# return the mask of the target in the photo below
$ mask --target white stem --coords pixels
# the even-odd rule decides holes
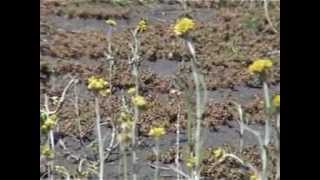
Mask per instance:
[[[277,116],[277,129],[278,133],[277,131],[278,134],[276,138],[277,140],[276,145],[277,149],[277,153],[276,151],[277,154],[276,156],[277,158],[277,165],[276,165],[277,167],[276,180],[280,180],[280,113],[278,113]]]
[[[268,86],[266,82],[264,80],[263,85],[265,99],[266,109],[267,114],[267,118],[265,122],[265,134],[264,145],[267,146],[269,144],[270,140],[270,121],[271,111],[270,113],[271,107],[270,98]]]
[[[112,133],[111,140],[108,147],[105,149],[109,152],[108,153],[104,158],[106,159],[110,156],[111,152],[118,144],[114,144],[115,140],[116,132],[116,128],[113,122],[112,121],[111,119],[110,121],[112,128]]]
[[[54,141],[54,136],[52,128],[49,132],[50,146],[54,156],[55,156],[55,152]],[[52,180],[54,179],[53,170],[54,172],[54,160],[51,160],[50,165],[52,172],[51,171],[51,176],[50,176]]]
[[[60,109],[63,102],[65,98],[65,96],[67,92],[71,86],[76,80],[75,78],[72,78],[68,83],[66,87],[64,89],[62,93],[61,97],[58,102],[58,104],[56,108],[53,112],[49,112],[52,114],[53,114],[59,111],[59,109]]]
[[[125,145],[122,141],[120,144],[120,146],[121,152],[123,156],[123,166],[124,180],[128,180],[128,170],[127,155]]]
[[[159,176],[159,160],[160,156],[159,158],[160,154],[159,142],[159,138],[157,138],[156,141],[156,160],[155,175],[155,180],[158,180]]]
[[[99,180],[104,180],[104,154],[103,143],[101,134],[101,130],[100,123],[101,119],[99,109],[99,99],[96,94],[95,100],[95,104],[96,120],[96,126],[98,142],[99,150],[99,158],[100,162],[99,171]]]
[[[136,31],[131,32],[131,33],[133,37],[133,44],[129,44],[131,49],[132,56],[133,57],[129,58],[129,65],[132,64],[133,66],[132,73],[135,78],[136,95],[139,95],[139,68],[138,70],[139,62],[139,56],[138,52],[139,48],[139,41],[137,37],[138,29],[137,27],[135,30]],[[139,119],[139,110],[137,106],[135,106],[134,109],[134,119],[132,127],[132,154],[133,176],[133,180],[137,180],[138,179],[138,175],[136,171],[137,171],[136,167],[137,161],[137,157],[135,147],[136,149],[136,125]]]
[[[241,105],[237,105],[238,107],[238,111],[240,119],[239,125],[240,123],[240,140],[239,145],[240,143],[239,151],[240,155],[242,153],[244,140],[243,141],[243,136],[244,132],[242,131],[244,131],[243,126],[244,122],[243,121],[243,113]]]
[[[179,103],[178,108],[177,120],[176,125],[176,152],[175,163],[178,170],[180,169],[179,158],[179,154],[180,142],[179,144],[180,136],[180,124],[179,126],[180,120],[180,105]],[[177,173],[177,180],[180,180],[180,175],[181,174]]]
[[[201,138],[200,140],[201,134],[201,119],[202,115],[201,108],[200,86],[200,83],[198,74],[196,66],[196,60],[195,51],[193,46],[189,40],[187,40],[187,44],[191,54],[192,54],[193,57],[191,61],[193,78],[195,83],[196,93],[196,128],[195,139],[196,137],[195,144],[195,151],[196,159],[195,166],[195,170],[194,175],[195,173],[195,179],[198,180],[200,177],[200,165],[201,161],[200,158],[201,142]]]
[[[45,102],[44,106],[46,110],[48,115],[54,114],[58,112],[60,109],[63,102],[65,98],[65,96],[67,92],[70,87],[76,80],[75,78],[72,78],[68,83],[66,87],[65,87],[59,100],[55,110],[54,111],[50,111],[48,100],[48,97],[45,93]]]

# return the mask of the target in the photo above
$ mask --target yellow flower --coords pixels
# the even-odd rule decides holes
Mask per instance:
[[[218,148],[214,150],[213,149],[212,153],[215,158],[221,158],[225,153],[223,149],[222,148]]]
[[[276,107],[280,107],[280,95],[276,95],[273,99],[273,105]]]
[[[41,130],[43,131],[47,131],[54,127],[56,124],[57,119],[56,115],[52,115],[46,118],[41,126]]]
[[[190,162],[186,162],[186,166],[190,168],[194,166],[192,165],[195,163]]]
[[[116,26],[117,25],[116,21],[112,20],[113,19],[109,19],[105,21],[105,23],[112,26]]]
[[[259,180],[259,177],[254,173],[250,176],[250,180]]]
[[[98,92],[103,96],[107,96],[105,95],[111,94],[111,90],[108,88],[109,89],[101,90]]]
[[[146,102],[144,98],[145,97],[143,97],[139,95],[135,95],[137,96],[133,96],[132,99],[132,103],[136,106],[142,108],[146,106]]]
[[[271,60],[269,59],[258,59],[252,63],[249,67],[249,69],[250,73],[254,74],[255,73],[260,73],[272,67],[273,64]]]
[[[195,165],[196,161],[196,157],[195,157],[191,154],[187,157],[186,162],[186,166],[190,168],[191,168]]]
[[[132,87],[128,89],[128,94],[130,95],[134,95],[136,91],[136,88]]]
[[[127,133],[120,133],[117,137],[118,141],[122,143],[129,143],[131,139],[131,136]]]
[[[49,147],[48,145],[43,145],[41,146],[40,147],[40,151],[41,155],[51,158],[53,157],[53,152]]]
[[[166,133],[164,128],[162,127],[154,127],[152,128],[151,128],[148,135],[151,136],[156,137],[154,138],[158,138],[164,135],[166,134],[164,133]]]
[[[184,34],[193,29],[195,25],[195,24],[192,19],[190,19],[186,17],[179,19],[176,23],[174,27],[174,33],[179,36]]]
[[[127,122],[132,122],[133,118],[132,120],[132,115],[127,112],[121,112],[120,115],[119,119],[117,120],[122,123]]]
[[[137,27],[138,32],[142,32],[146,30],[147,28],[147,24],[146,20],[143,20],[143,19],[139,21]]]
[[[93,90],[101,90],[105,88],[108,84],[109,83],[102,78],[100,78],[93,76],[91,76],[88,80],[88,89]]]

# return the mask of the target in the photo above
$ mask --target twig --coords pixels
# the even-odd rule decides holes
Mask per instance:
[[[214,167],[226,160],[227,157],[228,159],[228,157],[233,159],[237,161],[243,166],[248,167],[254,172],[257,174],[259,174],[259,173],[255,167],[249,163],[246,163],[240,158],[234,154],[228,153],[229,154],[225,154],[218,162],[213,165],[213,167]]]
[[[109,146],[104,150],[107,150],[108,153],[105,155],[105,160],[108,159],[111,153],[111,151],[119,145],[119,143],[115,144],[114,144],[116,132],[116,129],[114,124],[110,119],[110,123],[112,127],[112,131],[111,140],[109,144]]]
[[[66,87],[65,87],[59,100],[55,110],[54,111],[50,111],[48,100],[48,98],[46,94],[45,95],[45,105],[44,105],[46,110],[48,113],[48,115],[54,114],[58,112],[60,109],[63,102],[65,98],[65,96],[67,92],[70,87],[76,80],[76,79],[72,77],[72,78],[68,83]]]
[[[263,0],[264,2],[264,10],[266,18],[273,31],[276,33],[278,33],[278,32],[275,28],[270,18],[268,8],[268,0]]]

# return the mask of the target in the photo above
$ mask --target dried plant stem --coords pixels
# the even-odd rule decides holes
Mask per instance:
[[[99,180],[104,180],[104,148],[102,139],[100,123],[101,121],[100,113],[99,100],[99,99],[97,94],[95,97],[95,105],[96,121],[96,125],[97,135],[99,150],[99,162],[100,160],[99,167]]]
[[[126,145],[122,143],[120,143],[120,149],[123,157],[122,161],[123,159],[123,174],[124,180],[128,180],[128,162],[127,158],[126,147],[125,147]]]
[[[110,118],[110,123],[112,127],[112,131],[111,140],[108,147],[106,149],[107,153],[104,158],[106,159],[104,160],[108,159],[111,153],[111,152],[114,148],[118,146],[118,144],[113,144],[115,143],[116,129],[115,125],[114,124]]]
[[[261,173],[256,173],[260,175],[260,179],[263,180],[267,180],[268,175],[267,170],[268,158],[267,145],[264,144],[264,142],[267,142],[263,138],[260,132],[256,131],[244,124],[242,124],[243,129],[250,132],[251,133],[258,139],[260,150],[260,155],[262,163],[262,169]]]
[[[276,121],[277,125],[277,128],[276,133],[277,131],[276,142],[276,150],[277,148],[276,154],[277,152],[276,157],[277,157],[276,168],[276,173],[275,180],[280,180],[280,112],[279,114],[278,112]]]
[[[193,172],[195,180],[199,180],[200,178],[200,173],[201,153],[201,128],[202,114],[202,110],[200,88],[200,83],[199,74],[196,65],[196,57],[194,48],[190,40],[187,40],[187,45],[192,56],[191,62],[192,72],[193,78],[195,83],[196,99],[196,123],[195,142],[195,153],[196,159],[194,172]]]
[[[132,58],[129,58],[129,64],[133,64],[131,65],[133,66],[132,73],[135,78],[135,81],[136,95],[139,95],[139,68],[138,70],[139,63],[139,59],[140,59],[138,54],[139,46],[139,42],[137,37],[138,29],[136,29],[133,33],[132,31],[133,41],[133,46],[131,43],[130,45],[132,56]],[[132,176],[133,174],[133,180],[137,180],[138,178],[138,174],[136,171],[137,157],[135,147],[136,149],[136,125],[139,119],[139,108],[136,106],[134,106],[134,118],[132,128],[132,159],[133,171]]]
[[[54,111],[50,111],[49,108],[48,104],[45,104],[45,107],[48,111],[48,115],[54,114],[58,112],[62,106],[63,102],[64,102],[65,96],[67,92],[71,86],[76,80],[76,79],[72,77],[72,78],[68,83],[64,89],[60,98],[58,102],[58,105],[57,105],[55,110]]]
[[[271,104],[270,99],[269,90],[267,82],[264,81],[263,83],[263,87],[265,100],[265,104],[267,116],[268,116],[266,121],[265,122],[265,140],[264,144],[267,145],[269,144],[270,140],[270,120],[272,115],[270,114],[272,113],[271,110]]]
[[[51,128],[48,133],[48,141],[49,147],[50,147],[52,151],[54,156],[55,156],[54,138],[53,131]],[[51,160],[49,163],[50,170],[49,168],[48,171],[48,178],[49,176],[51,180],[55,179],[54,178],[54,176],[52,172],[54,171],[54,160]],[[44,101],[45,112],[48,117],[50,112],[49,106],[48,97],[45,93],[44,98],[45,98]]]
[[[109,60],[109,84],[110,92],[112,92],[112,87],[113,89],[112,83],[113,69],[113,64],[114,64],[113,60]]]
[[[160,145],[159,138],[156,138],[156,151],[155,149],[156,157],[156,164],[155,171],[155,175],[154,179],[157,180],[159,179],[159,164],[160,152],[159,143]]]
[[[179,155],[180,151],[179,153],[180,144],[179,141],[180,143],[180,116],[181,110],[181,106],[179,103],[178,108],[177,118],[176,127],[176,150],[175,163],[178,170],[180,169],[179,159]],[[177,173],[177,180],[180,180],[180,175],[181,174]]]
[[[136,166],[137,162],[137,157],[135,149],[136,147],[136,125],[139,119],[139,108],[136,106],[134,106],[134,119],[132,129],[132,162],[134,167]],[[134,71],[136,71],[135,84],[136,91],[136,95],[140,94],[138,90],[139,86],[138,71],[136,65],[134,65]],[[137,173],[134,168],[133,176],[133,180],[137,180]]]
[[[276,33],[278,33],[278,32],[275,28],[270,18],[269,12],[268,9],[268,0],[264,0],[264,10],[266,18],[272,30]]]
[[[240,154],[242,153],[244,141],[243,138],[244,131],[243,126],[244,123],[243,118],[243,111],[241,105],[237,105],[238,107],[238,111],[240,118],[240,123],[239,121],[240,127],[240,135],[239,150],[239,154]]]
[[[55,156],[55,149],[54,145],[55,147],[54,140],[54,136],[52,128],[49,132],[49,136],[50,144],[49,142],[52,152],[53,152],[53,156]],[[50,167],[52,172],[54,171],[54,162],[53,158],[50,162]],[[51,172],[50,176],[52,180],[54,179],[54,177],[53,172],[52,174]]]

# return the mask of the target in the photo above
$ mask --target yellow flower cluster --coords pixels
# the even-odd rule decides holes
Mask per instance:
[[[194,28],[195,24],[192,19],[185,17],[182,18],[178,20],[177,21],[174,27],[174,33],[179,36],[180,36],[188,32]]]
[[[185,161],[186,161],[186,166],[190,168],[191,168],[195,165],[196,161],[196,157],[191,154],[190,154]]]
[[[40,148],[40,154],[49,158],[53,158],[53,152],[49,147],[48,145],[41,145]]]
[[[276,95],[273,99],[273,103],[274,107],[280,107],[280,95]]]
[[[116,26],[117,25],[116,21],[112,20],[113,19],[109,19],[105,21],[105,23],[112,26]]]
[[[140,108],[144,108],[145,107],[147,103],[144,98],[143,96],[137,95],[135,96],[133,96],[132,99],[132,103],[136,106]]]
[[[120,121],[118,122],[132,122],[132,118],[131,114],[130,114],[127,112],[121,112],[118,120]]]
[[[271,60],[269,59],[258,59],[252,63],[249,67],[249,72],[253,74],[256,73],[261,73],[272,67],[273,64]]]
[[[166,134],[164,133],[166,133],[164,128],[162,127],[154,127],[152,128],[151,128],[148,135],[153,137],[158,138],[164,135]]]
[[[132,133],[131,135],[132,127],[132,122],[130,121],[126,121],[128,122],[122,122],[121,125],[121,131],[118,136],[118,141],[126,144],[127,143],[130,141],[132,136],[131,137]]]
[[[121,131],[118,136],[117,138],[119,142],[127,144],[131,139],[131,135],[133,123],[133,119],[130,113],[126,112],[121,112],[118,120],[120,123]]]
[[[99,91],[105,88],[106,88],[106,87],[108,84],[109,83],[102,78],[97,77],[95,76],[91,76],[88,80],[88,89],[92,90],[96,90]]]
[[[137,28],[138,32],[142,32],[146,30],[147,28],[147,24],[146,20],[140,20],[138,23]]]
[[[258,176],[254,173],[250,176],[250,180],[260,180]]]
[[[218,149],[214,149],[212,152],[213,156],[218,159],[219,158],[223,157],[225,153],[223,149],[221,148],[216,148]]]
[[[136,88],[134,87],[130,87],[132,88],[129,88],[127,92],[128,92],[129,95],[134,95],[136,92]]]
[[[46,132],[53,128],[56,124],[57,119],[56,115],[51,115],[47,117],[46,115],[42,115],[41,120],[41,127],[40,127],[43,132]]]

